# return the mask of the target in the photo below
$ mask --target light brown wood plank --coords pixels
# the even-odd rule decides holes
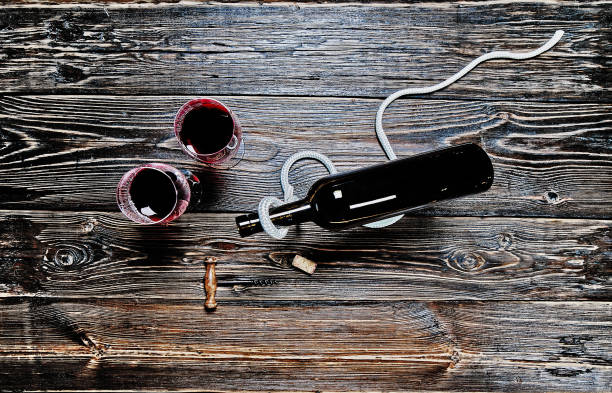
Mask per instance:
[[[612,382],[610,303],[598,302],[549,302],[429,303],[413,302],[303,306],[252,304],[224,305],[213,313],[206,313],[201,302],[191,301],[149,303],[136,300],[72,301],[32,300],[0,300],[0,314],[4,322],[0,327],[0,376],[8,388],[43,389],[191,389],[195,386],[206,386],[207,390],[380,390],[463,391],[468,386],[470,391],[606,391]]]
[[[115,187],[122,174],[138,164],[154,161],[164,162],[194,171],[203,179],[206,194],[195,211],[252,211],[265,195],[281,196],[279,174],[281,166],[290,155],[300,150],[311,149],[327,154],[342,172],[383,162],[385,157],[376,139],[373,125],[379,100],[327,98],[217,97],[234,109],[242,122],[246,137],[246,156],[238,166],[228,171],[208,169],[185,156],[177,145],[172,129],[174,113],[191,97],[44,96],[0,97],[0,208],[33,209],[83,209],[116,211]],[[492,188],[485,193],[435,205],[415,213],[419,215],[535,216],[609,218],[612,207],[612,144],[610,140],[612,105],[424,100],[401,100],[388,109],[384,122],[390,139],[399,157],[471,141],[483,146],[494,162],[495,178]],[[290,177],[297,184],[296,195],[304,195],[311,183],[327,173],[320,164],[307,161],[296,165]]]
[[[485,65],[439,95],[463,99],[480,98],[544,99],[556,101],[609,100],[610,19],[608,2],[527,2],[515,3],[487,1],[479,3],[460,3],[436,2],[416,4],[331,5],[327,4],[190,4],[32,5],[3,7],[0,23],[0,91],[14,93],[43,92],[47,93],[182,94],[215,94],[383,97],[400,88],[411,86],[427,86],[440,82],[483,53],[497,49],[527,51],[543,45],[558,28],[567,32],[560,44],[544,56],[524,62],[499,61]]]
[[[286,240],[274,241],[263,234],[243,239],[238,236],[232,214],[187,214],[168,227],[146,227],[133,224],[119,213],[76,212],[2,211],[0,222],[0,296],[29,296],[158,299],[203,299],[204,256],[217,257],[218,302],[266,300],[273,301],[442,300],[482,299],[491,300],[531,299],[536,300],[609,299],[611,295],[611,220],[485,218],[405,218],[395,225],[382,230],[364,228],[335,233],[322,230],[311,224],[301,226],[298,233],[294,228]],[[317,272],[309,276],[291,267],[291,260],[297,253],[318,263]]]

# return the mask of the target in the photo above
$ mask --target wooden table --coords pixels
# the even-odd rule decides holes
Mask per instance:
[[[437,391],[612,391],[612,298],[611,286],[612,160],[610,70],[612,6],[610,2],[426,2],[365,4],[273,3],[108,3],[93,5],[18,0],[0,9],[0,390],[297,390],[301,391],[390,390]],[[279,170],[287,156],[311,148],[330,156],[341,172],[385,161],[374,134],[374,115],[382,99],[399,88],[431,85],[447,78],[478,55],[495,49],[530,50],[544,43],[559,27],[567,33],[555,48],[532,61],[489,61],[443,92],[396,101],[386,114],[385,125],[399,157],[464,142],[480,143],[493,159],[496,177],[490,192],[425,208],[382,230],[361,228],[334,234],[306,224],[279,242],[262,234],[240,239],[233,221],[239,213],[254,210],[262,196],[281,196]],[[195,210],[167,227],[143,227],[129,222],[116,208],[114,189],[121,175],[134,166],[154,160],[194,171],[205,181],[205,197]],[[173,116],[183,102],[198,96],[214,96],[234,108],[246,132],[246,158],[229,171],[208,169],[184,156],[172,134]],[[218,257],[218,310],[205,313],[202,258]],[[300,195],[326,171],[322,166],[306,160],[291,174]],[[296,253],[318,262],[317,272],[310,277],[290,267],[290,261]]]

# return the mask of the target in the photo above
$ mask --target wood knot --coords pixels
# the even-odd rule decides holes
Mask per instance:
[[[500,233],[497,237],[497,241],[500,249],[506,250],[507,249],[512,245],[512,237],[510,234],[506,233]]]
[[[88,233],[92,232],[95,227],[98,223],[98,222],[96,219],[92,218],[87,220],[81,224],[81,231],[84,233]]]
[[[55,263],[59,265],[60,266],[66,267],[71,266],[74,264],[75,259],[77,259],[77,256],[73,250],[67,249],[58,249],[55,254],[54,259]]]
[[[479,256],[475,254],[469,254],[457,260],[457,264],[462,270],[469,271],[476,270],[484,264],[484,260]]]
[[[588,355],[589,351],[587,347],[587,343],[593,341],[593,337],[586,335],[572,335],[560,337],[559,341],[562,349],[561,354],[567,357],[583,357]]]
[[[455,252],[447,258],[447,265],[453,269],[463,272],[469,273],[473,273],[478,271],[484,267],[486,263],[485,257],[473,252],[467,252],[459,251]]]
[[[238,249],[240,247],[236,244],[231,242],[220,241],[216,241],[218,242],[213,242],[208,244],[209,247],[215,250],[229,251]]]
[[[283,268],[290,268],[293,260],[297,252],[272,252],[267,255],[267,257],[273,264]]]
[[[573,377],[586,373],[591,373],[591,369],[579,369],[559,368],[546,368],[545,371],[556,377]]]
[[[449,368],[453,368],[461,361],[461,357],[459,352],[455,350],[454,350],[450,357],[451,363],[449,364]]]
[[[544,194],[544,199],[550,204],[557,204],[561,202],[559,195],[554,191],[549,191]]]
[[[82,27],[70,20],[69,17],[63,20],[54,20],[49,22],[47,29],[48,35],[52,40],[57,41],[70,42],[75,41],[83,37],[84,33]]]
[[[581,345],[583,346],[586,342],[593,341],[593,336],[583,335],[574,336],[570,335],[571,336],[563,336],[559,338],[559,342],[562,344],[569,345]]]
[[[82,69],[66,64],[59,64],[57,67],[57,72],[53,74],[57,82],[64,83],[73,83],[78,82],[86,78],[84,71]]]
[[[87,245],[61,245],[56,247],[47,249],[43,257],[43,261],[53,263],[53,267],[63,270],[71,270],[85,264],[91,263],[93,259],[93,252]]]
[[[16,27],[19,26],[20,17],[19,13],[15,13],[3,12],[0,16],[0,30],[12,30]]]
[[[494,116],[503,120],[508,120],[510,116],[508,112],[499,112]]]

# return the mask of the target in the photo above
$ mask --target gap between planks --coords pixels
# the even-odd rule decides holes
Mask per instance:
[[[543,98],[538,99],[530,98],[494,97],[489,98],[479,97],[469,97],[445,96],[437,92],[432,94],[413,95],[400,97],[395,102],[404,102],[412,100],[421,101],[435,101],[480,102],[487,103],[494,102],[501,103],[505,102],[512,103],[539,103],[580,104],[605,105],[612,104],[612,99],[565,99]],[[174,99],[183,98],[187,100],[196,97],[203,97],[203,94],[194,94],[188,95],[161,93],[157,95],[153,92],[138,95],[117,93],[105,93],[93,94],[88,91],[82,94],[78,92],[70,93],[58,93],[32,90],[26,92],[0,91],[0,96],[23,98],[49,97],[64,98],[76,97],[81,98],[111,98],[115,97],[122,98],[145,98],[149,97]],[[348,101],[357,100],[379,102],[383,101],[389,95],[373,96],[362,96],[356,95],[346,96],[328,95],[320,94],[316,95],[266,94],[246,94],[213,94],[209,96],[221,99],[260,98],[265,99],[274,98],[303,99],[311,101],[325,101],[329,100]],[[406,86],[398,86],[396,90],[390,89],[389,94],[404,88]],[[374,126],[376,112],[372,112],[372,125]],[[441,92],[451,88],[444,88]]]

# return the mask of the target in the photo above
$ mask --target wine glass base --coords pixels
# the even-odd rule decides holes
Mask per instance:
[[[235,155],[227,160],[220,163],[207,164],[207,165],[216,169],[222,169],[226,170],[234,167],[241,162],[245,154],[245,138],[243,134],[239,147]]]
[[[203,192],[202,190],[202,186],[201,182],[198,177],[194,175],[190,170],[183,169],[179,171],[181,171],[185,176],[189,185],[191,193],[190,202],[187,209],[188,211],[192,211],[194,207],[198,205],[201,201]]]

